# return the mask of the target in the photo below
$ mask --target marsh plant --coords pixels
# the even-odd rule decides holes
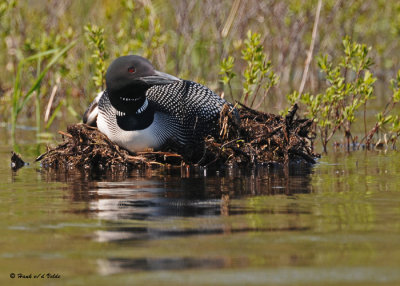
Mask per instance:
[[[97,92],[101,92],[105,87],[106,60],[108,59],[108,53],[106,52],[104,34],[104,29],[94,25],[89,24],[85,26],[85,34],[88,42],[91,47],[92,53],[91,57],[92,59],[92,64],[94,67],[94,74],[92,78],[97,90]]]
[[[11,124],[11,129],[12,139],[15,140],[15,133],[18,117],[31,98],[31,97],[35,95],[36,114],[36,126],[38,131],[40,131],[41,114],[40,110],[40,90],[43,79],[53,65],[57,63],[67,52],[70,49],[75,45],[76,40],[65,46],[66,47],[47,50],[25,58],[20,61],[17,67],[12,99]],[[21,83],[22,72],[24,71],[26,65],[33,61],[37,62],[36,76],[34,77],[33,82],[29,89],[25,92]],[[45,67],[41,68],[43,60],[50,56],[51,56],[44,66]]]
[[[373,61],[370,55],[371,47],[351,41],[350,37],[345,37],[342,42],[343,53],[335,61],[330,59],[328,55],[317,56],[316,60],[321,74],[325,77],[326,87],[323,91],[317,94],[293,92],[287,95],[288,102],[292,105],[300,102],[305,116],[314,120],[315,131],[318,132],[324,152],[326,152],[328,144],[337,133],[342,132],[344,136],[347,150],[352,146],[358,149],[363,142],[367,148],[371,147],[374,135],[378,135],[378,146],[380,141],[390,142],[394,145],[400,134],[400,120],[398,115],[392,114],[400,98],[400,70],[395,79],[391,80],[392,96],[382,112],[378,112],[376,124],[369,129],[366,118],[368,102],[374,99],[374,85],[377,79],[371,71]],[[277,85],[279,78],[273,70],[260,42],[260,35],[249,31],[242,52],[242,58],[246,64],[241,77],[242,95],[238,101],[257,109],[265,99],[270,89]],[[237,75],[235,71],[235,60],[234,56],[229,56],[220,63],[220,80],[227,88],[232,97],[232,81]],[[352,126],[356,120],[360,120],[364,130],[364,135],[361,139],[352,134]],[[281,113],[287,114],[289,107]]]
[[[372,142],[372,138],[373,138],[375,134],[383,133],[384,142],[380,135],[379,141],[374,145],[379,145],[380,143],[385,143],[387,146],[390,142],[393,148],[397,140],[400,135],[400,120],[399,115],[392,114],[395,107],[400,101],[400,69],[397,73],[396,78],[391,80],[391,86],[392,94],[389,101],[385,106],[384,110],[376,115],[377,120],[375,124],[366,135],[362,140],[362,143],[365,139],[366,146],[369,148]]]
[[[167,35],[163,31],[161,25],[161,21],[151,1],[144,1],[140,4],[131,0],[125,0],[121,2],[124,9],[118,28],[115,39],[117,44],[116,56],[131,54],[138,54],[148,59],[153,62],[156,60],[160,63],[160,53],[162,53],[163,47],[167,40]],[[136,16],[132,19],[132,15]],[[165,58],[165,54],[161,58]]]
[[[366,119],[367,103],[373,99],[374,89],[374,83],[378,80],[374,76],[370,69],[373,64],[372,58],[368,55],[371,49],[364,44],[352,42],[349,37],[345,37],[343,41],[343,49],[344,55],[340,56],[336,65],[325,55],[317,57],[318,67],[325,76],[327,87],[323,92],[315,95],[309,93],[299,94],[296,90],[287,96],[289,102],[293,104],[299,101],[304,105],[306,117],[314,119],[319,134],[324,152],[327,152],[327,144],[339,130],[343,131],[347,148],[349,151],[351,145],[357,147],[359,143],[366,141],[368,147],[370,146],[373,135],[385,126],[392,124],[390,137],[392,141],[398,137],[398,116],[389,115],[399,100],[399,74],[396,80],[392,80],[392,85],[393,95],[390,102],[386,105],[385,110],[377,115],[378,121],[372,130],[368,132]],[[351,129],[352,125],[356,120],[361,108],[364,128],[364,137],[359,141],[353,135]]]
[[[220,80],[223,84],[229,88],[229,92],[232,99],[233,98],[232,81],[233,78],[236,77],[236,73],[233,70],[235,61],[235,57],[230,56],[227,58],[223,59],[221,63],[220,64],[220,70],[219,75],[221,75]]]
[[[249,30],[247,34],[247,37],[244,42],[244,47],[242,50],[242,58],[245,62],[246,66],[242,74],[242,87],[243,91],[239,101],[253,108],[258,109],[264,101],[269,93],[270,89],[277,85],[279,78],[273,70],[271,63],[268,59],[260,40],[262,36]],[[236,75],[234,71],[235,58],[232,55],[221,61],[220,68],[221,82],[228,86],[231,95],[233,98],[231,82]]]

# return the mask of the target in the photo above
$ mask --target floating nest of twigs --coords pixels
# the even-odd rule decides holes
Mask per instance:
[[[315,164],[315,159],[318,155],[313,152],[312,144],[315,137],[312,131],[313,120],[295,118],[297,105],[293,106],[286,117],[260,112],[242,105],[239,110],[240,118],[240,123],[232,115],[228,106],[222,110],[220,120],[220,134],[219,138],[209,137],[205,138],[202,155],[200,159],[193,160],[187,153],[178,152],[171,146],[167,147],[161,151],[145,151],[132,154],[112,142],[96,128],[91,127],[84,124],[77,124],[69,126],[66,133],[60,132],[63,138],[63,143],[54,148],[48,148],[48,151],[37,158],[44,168],[61,168],[65,169],[78,168],[92,170],[111,170],[154,167],[166,167],[188,165],[223,167],[231,165],[248,167],[260,164],[287,164],[293,162],[299,162],[311,164]]]

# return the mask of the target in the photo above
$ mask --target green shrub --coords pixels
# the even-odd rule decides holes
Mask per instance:
[[[89,24],[85,26],[86,37],[89,43],[92,48],[92,53],[91,57],[95,67],[95,71],[92,78],[96,87],[98,93],[103,91],[105,87],[106,60],[108,59],[108,53],[106,52],[104,36],[104,29],[94,25]]]
[[[261,106],[271,88],[277,85],[279,78],[272,69],[271,61],[268,60],[260,41],[261,35],[257,33],[253,33],[252,31],[248,31],[247,38],[244,42],[244,47],[242,51],[242,59],[245,60],[246,67],[242,74],[243,78],[243,93],[240,99],[240,102],[257,109]],[[235,59],[230,55],[227,59],[223,59],[220,65],[220,70],[219,74],[222,75],[221,81],[226,85],[228,85],[231,95],[232,95],[231,81],[236,74],[232,71],[234,67],[234,63]]]
[[[316,95],[312,95],[308,93],[299,95],[296,91],[288,96],[289,102],[293,104],[299,99],[306,109],[305,113],[307,117],[314,119],[318,130],[324,151],[327,152],[327,144],[339,129],[343,129],[347,142],[347,147],[350,148],[350,140],[355,144],[351,131],[351,126],[356,119],[356,112],[362,107],[364,107],[364,118],[365,120],[366,106],[367,102],[372,98],[376,79],[370,71],[372,60],[368,54],[370,49],[364,45],[352,42],[347,36],[343,41],[343,46],[344,54],[339,59],[339,63],[335,65],[333,62],[329,61],[327,55],[321,56],[317,58],[318,65],[320,69],[325,75],[328,86],[324,92]],[[365,132],[366,134],[366,122],[364,119]]]

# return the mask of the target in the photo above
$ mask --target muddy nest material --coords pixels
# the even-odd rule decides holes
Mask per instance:
[[[155,166],[178,166],[192,164],[207,166],[224,166],[228,165],[249,166],[271,163],[288,163],[294,161],[300,161],[310,163],[315,163],[316,154],[313,153],[312,142],[314,138],[311,133],[313,120],[294,119],[298,106],[294,105],[286,117],[259,112],[242,105],[239,111],[241,120],[239,124],[237,119],[230,112],[228,106],[222,110],[220,124],[220,138],[206,137],[202,158],[196,162],[192,162],[189,157],[184,154],[179,154],[171,147],[159,152],[150,151],[131,154],[112,142],[96,128],[81,124],[69,126],[66,132],[59,132],[63,137],[64,142],[55,148],[48,148],[48,151],[37,158],[45,168],[77,168],[101,170],[140,168]]]
[[[64,168],[68,169],[77,168],[103,170],[125,169],[130,167],[139,168],[153,165],[174,164],[180,165],[182,158],[179,154],[164,152],[139,152],[133,155],[112,142],[96,128],[83,124],[76,124],[67,127],[67,133],[59,131],[63,138],[64,142],[55,148],[48,148],[47,152],[39,156],[35,161],[41,161],[43,167],[48,168]]]
[[[235,164],[247,166],[259,164],[275,163],[304,162],[314,164],[316,159],[320,155],[313,153],[313,142],[315,135],[312,131],[313,120],[304,119],[294,119],[298,106],[294,105],[285,117],[254,110],[244,105],[240,104],[241,108],[239,109],[240,117],[240,125],[235,124],[235,120],[229,112],[228,107],[222,110],[220,126],[221,126],[220,138],[206,138],[206,145],[208,150],[207,154],[214,154],[214,161],[209,162],[224,162],[224,164]]]

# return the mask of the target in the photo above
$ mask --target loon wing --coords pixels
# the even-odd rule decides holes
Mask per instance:
[[[200,84],[190,81],[184,80],[179,82],[167,85],[153,86],[147,91],[146,96],[155,105],[157,110],[173,115],[185,121],[188,120],[192,120],[197,117],[200,120],[206,121],[211,120],[219,116],[219,114],[223,106],[226,101],[221,98],[208,88]]]
[[[146,96],[151,104],[154,106],[155,110],[167,114],[171,120],[166,128],[174,129],[177,134],[181,137],[181,141],[184,145],[188,145],[190,140],[197,144],[200,138],[209,135],[217,136],[218,132],[218,122],[222,108],[227,102],[205,86],[191,81],[183,80],[183,81],[167,85],[156,85],[147,90]]]
[[[100,92],[89,106],[88,108],[85,112],[83,116],[83,123],[84,123],[91,126],[96,127],[97,125],[98,107],[98,103],[100,99],[103,94],[103,92]]]

